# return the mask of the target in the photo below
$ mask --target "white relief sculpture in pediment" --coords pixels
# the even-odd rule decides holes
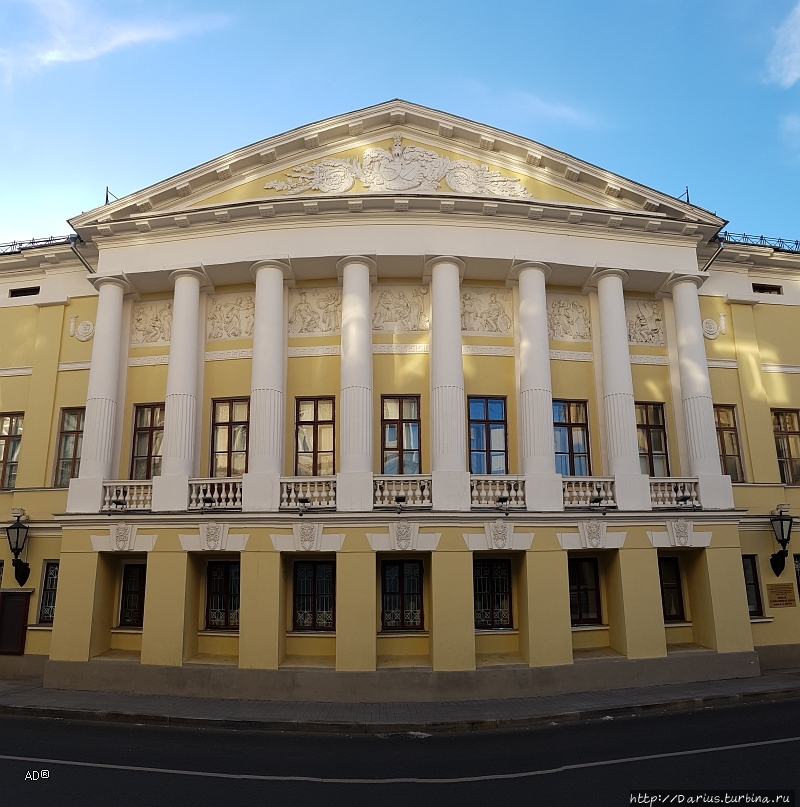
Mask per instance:
[[[164,345],[169,343],[171,339],[172,317],[172,302],[167,300],[138,302],[133,305],[132,318],[131,345],[136,346]]]
[[[344,159],[330,157],[296,166],[286,173],[286,180],[274,180],[266,183],[265,187],[285,194],[296,194],[313,191],[324,193],[343,193],[351,190],[358,179],[367,190],[377,192],[390,192],[407,191],[435,193],[440,190],[442,180],[451,191],[458,193],[515,198],[531,198],[529,194],[519,178],[505,176],[485,165],[463,159],[453,160],[424,147],[403,144],[402,136],[395,133],[390,151],[376,146],[365,149],[361,158]]]
[[[378,287],[372,291],[372,327],[374,331],[401,333],[410,333],[428,331],[430,326],[428,289],[424,287],[397,286],[395,287]]]
[[[664,345],[665,341],[662,312],[660,302],[651,300],[625,299],[625,307],[629,344],[656,345]]]
[[[470,287],[462,288],[461,299],[461,320],[463,333],[469,333],[492,334],[498,336],[508,336],[512,334],[513,326],[510,290],[495,288]]]
[[[253,294],[244,292],[209,296],[207,301],[206,334],[206,340],[218,340],[252,338],[253,334],[255,306]]]
[[[301,336],[322,335],[339,333],[341,328],[341,317],[342,295],[341,290],[337,287],[291,289],[289,293],[289,310],[288,327],[290,336]]]
[[[556,341],[591,341],[591,325],[588,305],[588,301],[584,298],[569,296],[547,296],[547,310],[549,338]]]

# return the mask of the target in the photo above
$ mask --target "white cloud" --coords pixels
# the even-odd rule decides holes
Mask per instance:
[[[800,152],[800,115],[791,113],[785,116],[781,119],[780,128],[781,133],[784,139],[791,149]]]
[[[110,19],[102,14],[102,7],[93,6],[90,0],[18,0],[18,5],[31,12],[34,18],[32,28],[42,34],[32,41],[21,41],[12,48],[0,48],[0,66],[7,81],[20,74],[62,63],[92,60],[119,49],[144,43],[173,41],[188,35],[199,33],[223,26],[228,21],[221,15],[196,16],[180,19]]]
[[[800,2],[798,2],[777,30],[775,43],[768,59],[768,67],[770,80],[784,87],[789,88],[800,79]]]

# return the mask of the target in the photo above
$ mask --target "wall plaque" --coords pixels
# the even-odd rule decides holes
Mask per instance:
[[[791,583],[779,583],[777,584],[766,584],[767,592],[768,606],[772,608],[796,607],[796,602],[794,588]]]

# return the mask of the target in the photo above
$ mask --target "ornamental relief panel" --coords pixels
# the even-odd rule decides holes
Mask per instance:
[[[462,287],[461,294],[461,313],[462,333],[489,334],[497,336],[510,336],[513,332],[513,324],[511,302],[511,293],[508,289],[494,288],[469,287]]]
[[[172,317],[172,302],[168,300],[134,302],[132,315],[131,346],[152,346],[169,344],[171,339]]]
[[[625,306],[629,344],[654,345],[665,346],[665,340],[663,322],[663,316],[660,302],[648,300],[626,299]]]
[[[309,336],[339,334],[341,326],[342,291],[337,287],[324,287],[320,288],[289,289],[289,307],[288,328],[289,336]]]
[[[390,151],[375,145],[365,149],[361,158],[344,159],[331,157],[298,165],[285,172],[285,180],[272,180],[263,187],[288,195],[316,191],[333,194],[350,191],[358,179],[366,190],[377,192],[395,192],[406,191],[434,193],[446,189],[441,187],[442,182],[454,193],[519,198],[532,198],[519,178],[505,176],[483,164],[464,159],[453,160],[434,151],[420,146],[404,145],[402,135],[395,133]]]
[[[207,300],[206,329],[206,340],[224,340],[248,338],[252,338],[253,334],[255,306],[253,292],[224,294],[209,296]]]
[[[549,338],[556,341],[591,341],[591,327],[588,300],[584,297],[565,295],[551,295],[547,294],[547,311]]]
[[[430,305],[427,287],[397,286],[380,286],[372,290],[372,330],[377,332],[412,333],[430,331]]]

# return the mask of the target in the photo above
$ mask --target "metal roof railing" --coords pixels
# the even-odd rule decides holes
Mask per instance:
[[[752,245],[770,247],[790,252],[800,253],[800,240],[791,240],[779,238],[770,238],[763,236],[756,236],[743,233],[733,233],[728,231],[719,233],[719,239],[727,243]]]
[[[18,253],[24,250],[39,247],[68,245],[72,242],[77,240],[77,235],[73,234],[64,236],[52,236],[44,238],[31,239],[20,241],[16,241],[0,244],[0,255],[4,255]]]

